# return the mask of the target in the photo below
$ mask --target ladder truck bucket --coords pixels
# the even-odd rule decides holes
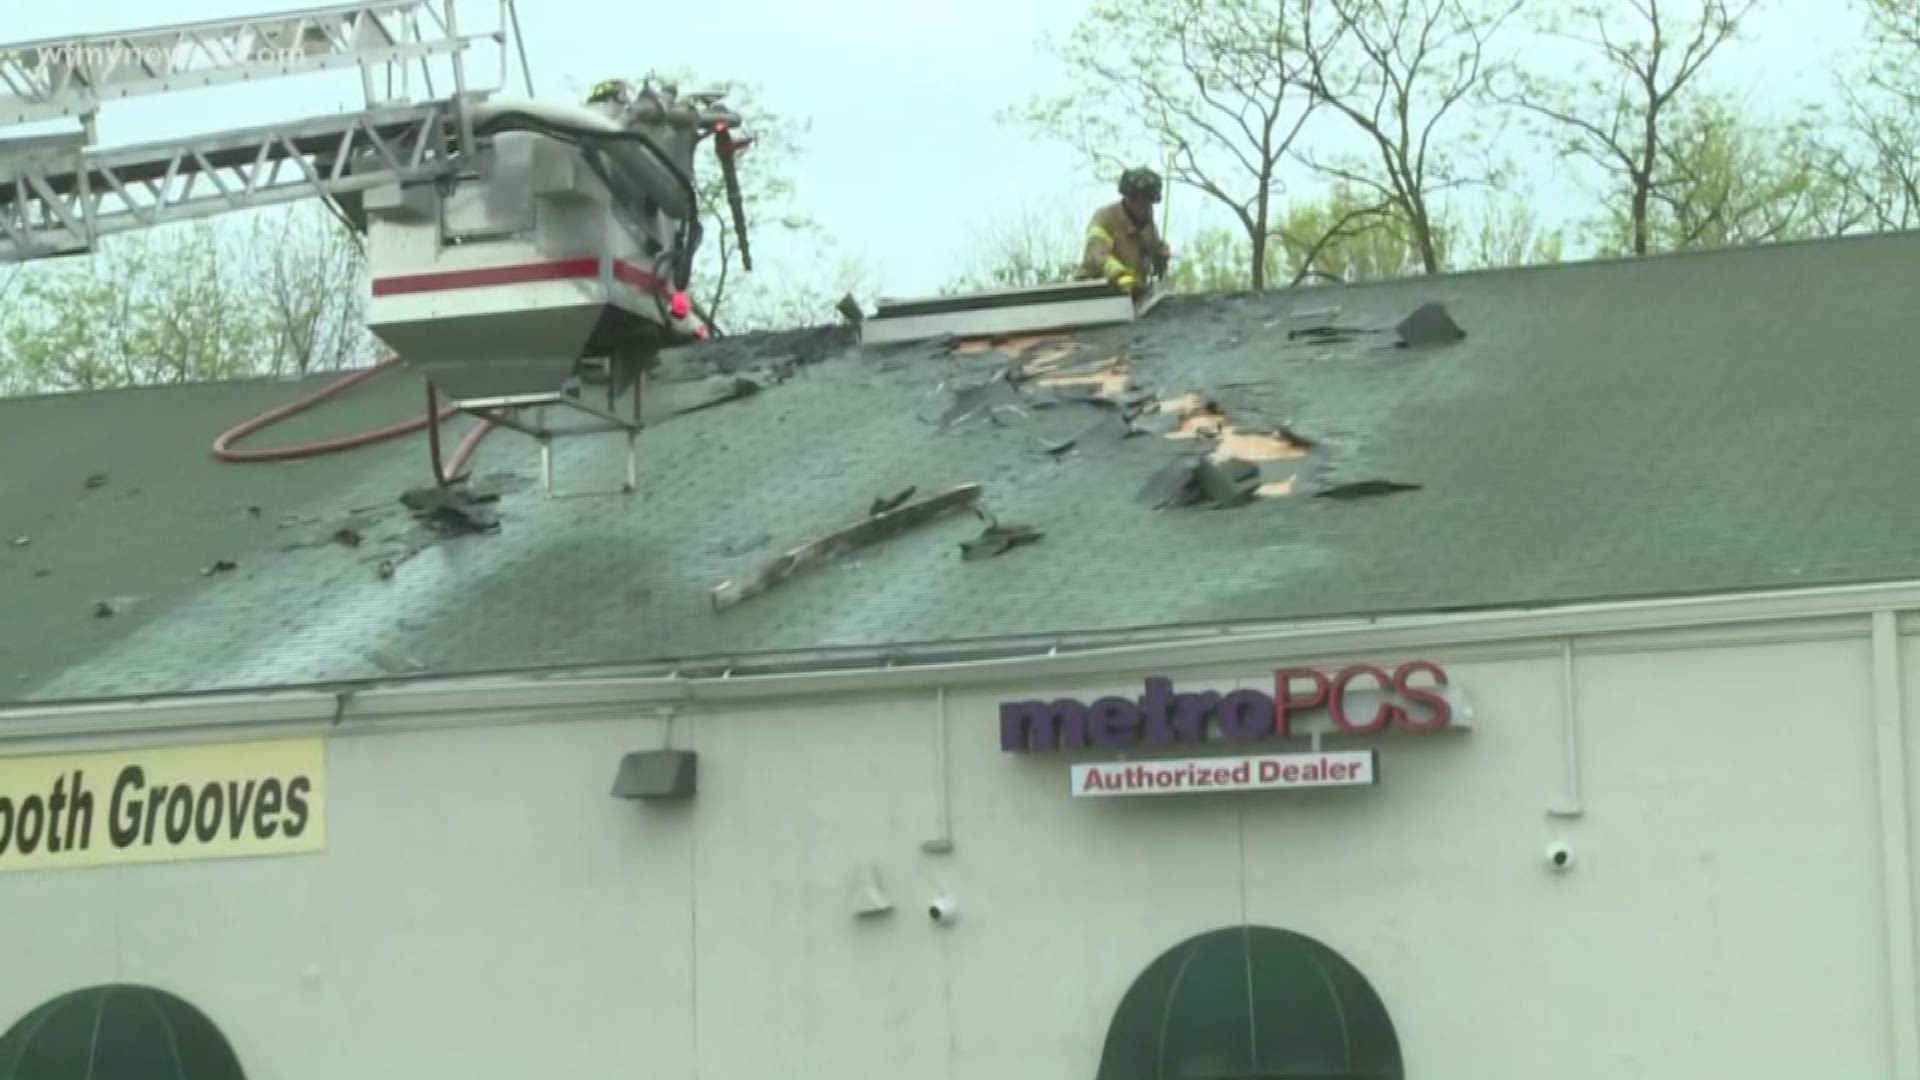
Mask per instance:
[[[364,196],[371,275],[368,325],[394,352],[464,410],[494,418],[546,441],[551,435],[612,430],[639,431],[643,374],[662,347],[694,340],[704,332],[686,299],[700,227],[694,151],[704,137],[728,136],[741,119],[710,94],[680,97],[672,87],[648,87],[636,98],[580,108],[500,99],[475,107],[470,117],[479,147],[472,167],[453,177],[388,184]],[[605,406],[590,404],[583,387],[604,379]],[[549,412],[585,418],[585,426],[548,426]]]
[[[51,120],[78,120],[78,135],[0,139],[0,263],[90,252],[104,235],[315,198],[331,201],[365,235],[370,274],[368,328],[457,408],[538,438],[551,491],[550,438],[564,434],[621,430],[629,441],[627,491],[634,489],[633,438],[640,428],[642,375],[662,346],[697,339],[706,332],[686,298],[701,229],[693,160],[700,141],[715,137],[738,239],[744,241],[745,217],[735,169],[741,119],[716,93],[683,94],[665,84],[586,107],[497,99],[518,28],[512,0],[498,0],[500,28],[476,32],[455,15],[458,0],[363,0],[326,7],[162,26],[125,33],[30,42],[0,49],[0,128]],[[97,111],[122,99],[357,68],[366,100],[363,110],[122,147],[94,147]],[[464,54],[482,41],[501,47],[500,86],[476,87]],[[417,65],[432,96],[433,63],[450,65],[452,94],[418,102],[407,97]],[[547,413],[588,418],[581,427],[549,426]],[[588,384],[605,384],[605,407],[589,402]]]
[[[606,360],[622,385],[639,377],[631,367],[666,345],[690,339],[694,326],[680,297],[689,283],[699,212],[693,183],[695,142],[709,126],[738,120],[722,108],[679,102],[668,92],[652,90],[612,111],[513,101],[493,101],[472,111],[481,146],[474,169],[453,179],[389,184],[364,196],[372,274],[368,325],[383,341],[463,407],[480,408],[530,403],[535,397],[559,395],[585,362]]]

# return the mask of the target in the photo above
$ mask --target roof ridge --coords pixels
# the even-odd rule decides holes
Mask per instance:
[[[1663,263],[1687,259],[1732,259],[1756,256],[1769,257],[1785,251],[1879,242],[1920,243],[1920,228],[1832,236],[1751,242],[1728,246],[1665,251],[1642,255],[1619,255],[1541,263],[1447,271],[1437,275],[1413,275],[1348,282],[1322,282],[1265,290],[1269,293],[1285,293],[1348,290],[1372,287],[1406,287],[1409,283],[1428,279],[1451,280],[1465,278],[1475,279],[1609,268],[1627,264]],[[1198,299],[1214,296],[1249,296],[1262,294],[1246,291],[1187,294],[1187,298]]]
[[[15,403],[84,398],[92,399],[115,394],[145,394],[169,391],[193,391],[241,386],[274,385],[297,388],[304,384],[343,376],[358,368],[343,367],[311,371],[299,376],[262,374],[223,379],[203,379],[172,382],[136,384],[95,388],[49,390],[10,395],[0,394],[0,407]]]

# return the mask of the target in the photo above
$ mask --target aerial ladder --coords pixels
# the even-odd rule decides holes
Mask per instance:
[[[746,230],[734,161],[750,141],[720,93],[689,93],[658,83],[586,107],[533,101],[530,73],[527,99],[504,98],[510,48],[521,48],[514,0],[497,0],[491,30],[461,24],[462,0],[374,1],[0,47],[0,129],[62,121],[78,130],[0,138],[0,264],[86,254],[109,235],[314,198],[326,201],[365,239],[367,327],[395,354],[389,362],[425,377],[438,479],[438,418],[464,412],[538,440],[545,490],[553,492],[552,438],[595,431],[626,434],[626,492],[635,490],[643,376],[660,350],[705,331],[686,297],[702,227],[694,164],[699,143],[712,139],[740,238]],[[96,121],[101,108],[120,100],[335,71],[358,71],[365,104],[358,111],[116,148],[99,147]],[[468,53],[487,40],[500,47],[498,82],[477,88]],[[451,72],[451,85],[434,86],[435,62]]]

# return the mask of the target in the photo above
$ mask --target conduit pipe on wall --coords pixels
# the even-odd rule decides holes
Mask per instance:
[[[343,719],[364,722],[466,723],[474,716],[598,717],[650,704],[793,701],[812,695],[895,692],[1083,678],[1152,668],[1269,662],[1276,654],[1302,658],[1451,647],[1479,647],[1664,630],[1699,630],[1859,616],[1878,609],[1920,610],[1920,582],[1473,613],[1247,627],[1212,627],[1202,636],[1192,626],[1074,636],[1069,647],[1054,649],[1064,638],[998,640],[917,650],[910,647],[834,652],[834,670],[805,669],[789,656],[754,657],[753,674],[718,677],[686,674],[686,662],[659,675],[642,666],[581,675],[577,669],[316,684],[305,687],[0,707],[0,742],[67,734],[323,724],[334,719],[337,692],[349,686],[356,691]],[[714,660],[707,669],[733,671],[740,662]]]
[[[947,692],[945,687],[937,687],[935,693],[934,722],[934,812],[935,818],[934,837],[921,844],[921,851],[931,854],[943,854],[953,851],[951,816],[950,765],[948,730]]]
[[[1920,1080],[1920,1000],[1920,978],[1916,972],[1914,909],[1908,802],[1904,696],[1897,611],[1883,610],[1871,614],[1873,699],[1880,824],[1889,991],[1890,1035],[1894,1075],[1902,1080]]]
[[[1576,818],[1584,814],[1576,677],[1573,639],[1569,637],[1562,642],[1563,746],[1564,784],[1561,803],[1550,809],[1549,814],[1557,817]]]

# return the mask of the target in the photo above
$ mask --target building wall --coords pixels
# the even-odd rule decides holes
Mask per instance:
[[[1901,971],[1912,972],[1911,929],[1889,934],[1889,872],[1906,878],[1911,851],[1882,849],[1906,817],[1885,810],[1881,747],[1902,755],[1891,776],[1920,776],[1920,753],[1876,726],[1873,648],[1865,618],[1754,630],[1582,638],[1574,643],[1572,725],[1561,639],[1346,654],[1326,661],[1442,661],[1475,704],[1472,732],[1380,737],[1381,783],[1365,789],[1071,800],[1065,756],[1000,752],[996,704],[1011,696],[1137,694],[1145,674],[1169,674],[1182,689],[1269,685],[1271,666],[1297,658],[947,690],[944,770],[937,696],[932,690],[699,710],[678,719],[543,720],[400,731],[342,723],[326,739],[327,850],[319,854],[0,874],[0,1026],[56,993],[96,983],[146,983],[183,995],[221,1024],[255,1079],[496,1078],[573,1075],[759,1080],[772,1076],[970,1080],[1093,1080],[1109,1016],[1133,977],[1161,952],[1206,929],[1256,922],[1316,936],[1365,971],[1393,1015],[1410,1075],[1427,1080],[1896,1076]],[[700,752],[699,795],[688,805],[642,805],[607,796],[620,754],[670,743]],[[896,910],[878,918],[853,915],[856,871],[875,864]],[[925,904],[943,890],[961,903],[956,925],[934,926]],[[1549,873],[1542,852],[1556,838],[1574,848],[1573,870]],[[1901,678],[1920,678],[1920,643],[1900,644]],[[1577,794],[1569,770],[1568,733],[1577,730]]]

